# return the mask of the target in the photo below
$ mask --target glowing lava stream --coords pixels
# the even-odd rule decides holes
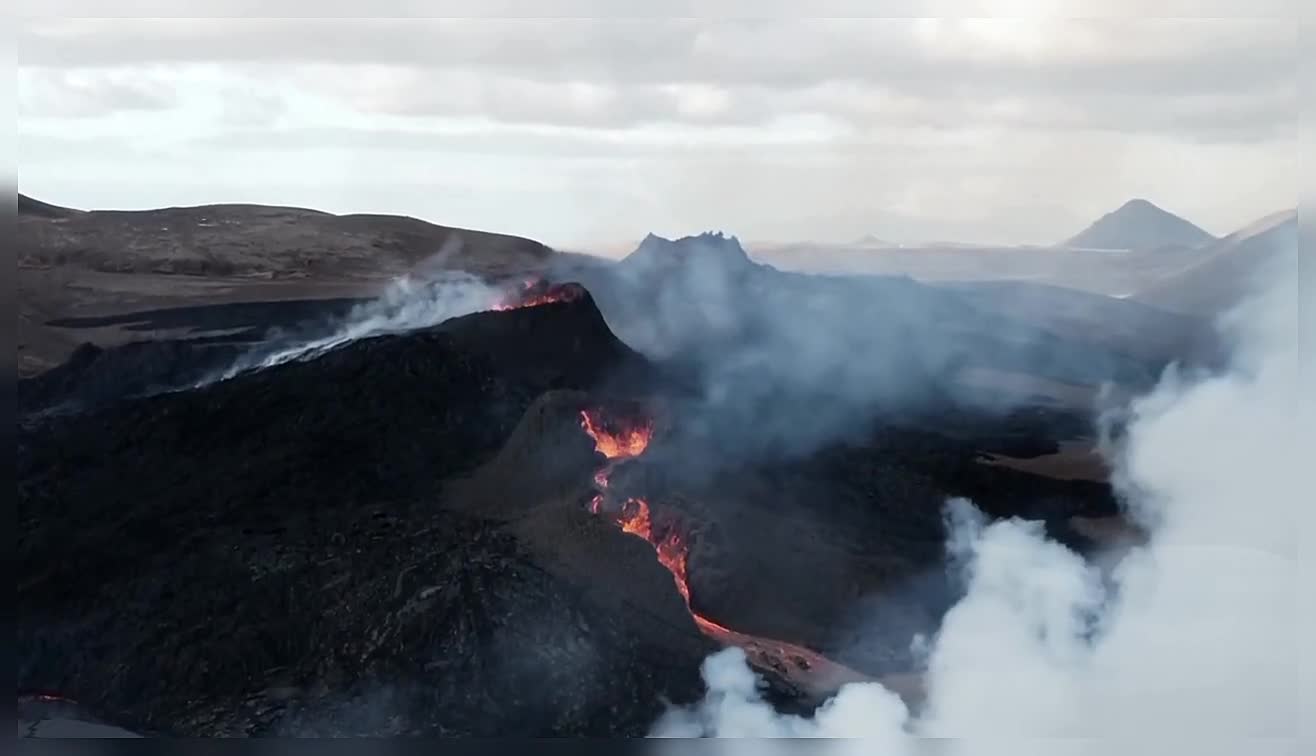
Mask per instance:
[[[579,286],[570,284],[550,284],[542,280],[531,279],[523,282],[522,289],[514,293],[492,307],[493,311],[505,311],[530,307],[557,302],[567,302],[579,299],[583,291]]]
[[[641,497],[625,500],[616,516],[617,525],[625,532],[642,538],[655,548],[659,563],[670,572],[693,620],[701,632],[723,644],[741,647],[755,667],[773,669],[787,677],[801,682],[813,692],[831,692],[845,683],[872,679],[804,647],[737,632],[702,616],[693,610],[687,575],[687,546],[678,528],[668,526],[655,531],[648,502]],[[581,427],[594,440],[596,450],[608,459],[608,463],[595,474],[594,481],[599,490],[590,503],[590,512],[600,516],[613,465],[638,456],[647,448],[652,434],[651,424],[643,423],[612,430],[599,415],[581,411]]]

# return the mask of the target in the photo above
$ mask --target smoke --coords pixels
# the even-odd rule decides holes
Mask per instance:
[[[1029,375],[1042,380],[1095,387],[1111,379],[1127,385],[1151,385],[1157,370],[1133,359],[1059,338],[1014,319],[993,316],[957,294],[898,277],[834,277],[783,272],[753,262],[734,237],[708,234],[671,241],[651,236],[613,270],[581,273],[613,330],[631,347],[689,377],[699,396],[679,424],[683,433],[709,438],[723,448],[750,456],[766,451],[805,452],[846,435],[865,433],[865,418],[943,408],[967,398],[1002,412],[1019,403],[988,391],[962,393],[957,382],[966,368],[976,367]]]
[[[453,271],[440,271],[423,278],[414,274],[401,277],[392,282],[378,298],[354,307],[328,335],[280,347],[272,351],[254,352],[242,358],[220,375],[203,383],[227,379],[245,371],[266,368],[296,360],[312,359],[350,342],[379,335],[402,332],[433,326],[452,318],[493,308],[505,293],[468,273]]]
[[[1311,271],[1298,271],[1295,256],[1283,259],[1264,292],[1226,318],[1222,326],[1236,346],[1231,367],[1219,375],[1189,378],[1171,371],[1154,391],[1133,403],[1120,445],[1109,450],[1128,517],[1151,529],[1149,541],[1103,566],[1086,561],[1045,537],[1039,526],[1015,520],[987,523],[963,500],[948,505],[950,562],[965,582],[965,595],[947,614],[930,648],[925,675],[927,697],[915,711],[903,712],[893,695],[874,685],[846,686],[810,720],[778,715],[762,701],[742,655],[730,650],[710,659],[703,670],[709,694],[693,707],[672,710],[654,726],[654,735],[864,736],[884,740],[887,754],[908,752],[920,737],[972,737],[976,753],[987,743],[1042,738],[1077,752],[1110,752],[1105,738],[1191,737],[1217,746],[1247,737],[1249,750],[1268,744],[1280,751],[1312,736],[1312,660],[1311,553],[1302,542],[1312,527],[1310,487],[1304,479],[1313,439],[1310,392],[1302,371],[1312,352],[1313,311],[1300,302]]]

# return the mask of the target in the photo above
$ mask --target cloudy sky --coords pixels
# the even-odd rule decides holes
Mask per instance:
[[[234,201],[299,205],[339,212],[391,212],[454,225],[525,234],[556,245],[584,247],[634,240],[651,230],[670,236],[718,228],[751,240],[846,240],[870,233],[886,239],[1045,243],[1063,238],[1132,196],[1145,197],[1220,234],[1297,202],[1298,34],[1292,18],[1148,19],[1126,16],[1105,18],[905,19],[408,18],[404,19],[118,19],[26,18],[18,26],[19,189],[53,203],[92,208],[132,208]],[[208,2],[171,3],[203,16]]]

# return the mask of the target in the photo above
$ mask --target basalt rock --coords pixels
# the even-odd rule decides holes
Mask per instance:
[[[699,694],[698,663],[708,648],[692,627],[674,644],[648,631],[653,620],[619,608],[589,582],[554,569],[540,542],[526,542],[495,519],[443,507],[445,483],[489,460],[536,397],[551,388],[595,389],[644,371],[643,360],[612,338],[588,299],[462,318],[428,330],[358,341],[307,362],[287,363],[195,389],[117,401],[92,411],[46,418],[19,429],[18,645],[20,687],[57,690],[135,731],[184,735],[251,734],[411,734],[530,735],[641,734],[668,700],[689,700]]]

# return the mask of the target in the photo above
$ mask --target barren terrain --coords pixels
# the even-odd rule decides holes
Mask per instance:
[[[439,226],[411,218],[371,215],[337,216],[311,210],[247,205],[222,205],[142,211],[81,211],[58,207],[20,195],[16,229],[19,375],[32,375],[61,362],[83,340],[107,346],[137,339],[211,335],[296,323],[316,309],[308,303],[371,297],[395,276],[431,267],[455,268],[496,279],[538,269],[552,252],[539,243],[521,238]],[[231,315],[247,303],[282,303],[267,308],[258,323]],[[190,314],[156,322],[156,311],[186,307]]]
[[[28,203],[19,225],[26,251],[19,275],[22,380],[18,434],[19,691],[56,691],[99,719],[151,734],[639,735],[668,703],[701,696],[698,663],[720,645],[742,646],[780,710],[808,712],[844,681],[880,679],[918,706],[922,669],[911,642],[934,632],[962,588],[947,571],[945,502],[967,497],[989,518],[1028,518],[1086,556],[1136,543],[1143,533],[1121,513],[1096,444],[1095,414],[1151,387],[1171,360],[1210,361],[1193,337],[1198,320],[1134,302],[1021,283],[935,285],[908,277],[818,275],[773,269],[719,233],[668,241],[651,235],[622,262],[558,255],[533,242],[391,219],[242,206],[99,215]],[[397,274],[471,273],[500,297],[457,317],[346,338],[277,362],[244,361],[271,343],[296,344],[337,329]]]

